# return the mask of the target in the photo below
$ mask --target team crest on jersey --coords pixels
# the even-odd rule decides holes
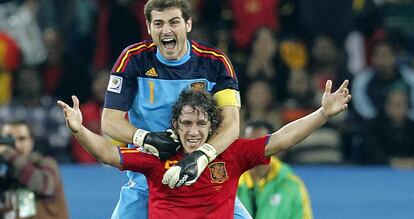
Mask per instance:
[[[197,81],[199,82],[195,82],[191,84],[191,90],[196,91],[206,91],[206,82],[202,81]]]
[[[154,67],[153,67],[144,74],[147,76],[154,77],[158,77],[158,75]]]
[[[121,93],[122,83],[123,80],[122,77],[113,75],[111,75],[109,81],[107,89],[109,91],[117,93]]]
[[[226,162],[217,162],[209,165],[211,181],[213,183],[222,183],[229,179],[229,177],[226,170],[225,163]]]

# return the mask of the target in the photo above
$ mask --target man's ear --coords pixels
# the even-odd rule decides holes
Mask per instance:
[[[150,23],[146,20],[147,31],[150,36],[151,34]]]
[[[187,33],[191,32],[192,28],[192,18],[190,17],[186,23],[186,29]]]

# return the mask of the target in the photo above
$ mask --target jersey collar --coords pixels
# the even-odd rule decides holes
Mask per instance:
[[[191,48],[190,43],[187,39],[187,51],[185,55],[181,58],[177,60],[169,60],[165,59],[165,58],[161,53],[157,47],[157,49],[156,56],[158,60],[162,63],[166,65],[175,66],[177,66],[183,64],[188,61],[191,57],[190,52],[191,52]]]

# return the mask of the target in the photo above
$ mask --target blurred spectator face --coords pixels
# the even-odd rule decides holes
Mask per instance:
[[[277,44],[277,42],[273,35],[272,31],[268,29],[264,28],[257,30],[255,41],[254,39],[253,46],[253,53],[257,56],[261,57],[262,58],[272,58],[276,50]]]
[[[269,88],[269,84],[264,81],[260,80],[256,81],[250,85],[249,89],[247,92],[247,102],[249,109],[256,109],[261,108],[265,109],[269,108],[272,102],[272,92],[270,86]]]
[[[309,93],[311,89],[310,84],[310,80],[309,76],[306,71],[298,70],[296,71],[292,71],[290,75],[290,78],[288,84],[288,89],[290,94],[294,96],[305,96]]]
[[[18,91],[19,94],[24,98],[38,97],[41,96],[42,92],[42,83],[41,78],[39,74],[39,72],[35,71],[37,70],[26,68],[18,72],[18,76],[17,79],[16,84]]]
[[[386,43],[380,43],[375,46],[372,59],[372,66],[376,71],[380,73],[386,78],[391,77],[394,71],[395,61],[395,55],[390,45]]]
[[[263,127],[254,129],[253,127],[249,126],[247,126],[244,131],[244,138],[256,138],[264,136],[264,135],[269,134],[269,130]]]
[[[400,90],[395,90],[393,91],[392,91],[388,94],[385,107],[385,111],[388,117],[389,118],[393,121],[397,123],[399,123],[405,121],[407,117],[408,111],[408,97],[406,93],[404,91]]]
[[[187,51],[187,33],[191,32],[192,24],[192,20],[190,19],[186,22],[183,17],[180,9],[172,7],[174,8],[168,8],[162,11],[155,10],[151,11],[151,16],[152,20],[147,22],[147,26],[148,32],[151,36],[152,39],[163,56],[168,60],[176,60],[183,57]]]
[[[43,35],[45,44],[48,54],[48,62],[55,64],[59,63],[61,57],[62,49],[62,43],[61,38],[59,34],[56,30],[52,28],[49,28],[44,31]]]
[[[312,49],[311,51],[314,59],[317,64],[324,65],[330,65],[335,64],[337,60],[338,52],[336,47],[333,41],[330,37],[326,36],[319,36],[314,40],[314,44]]]
[[[27,156],[32,152],[34,145],[34,141],[30,133],[29,127],[27,125],[23,124],[7,124],[3,126],[1,135],[4,136],[10,136],[14,138],[15,140],[15,147],[17,151],[21,154],[25,156]]]

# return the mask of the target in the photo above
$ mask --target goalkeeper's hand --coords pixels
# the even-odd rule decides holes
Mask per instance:
[[[202,173],[205,168],[207,167],[208,163],[215,159],[217,155],[217,153],[215,149],[212,145],[205,143],[193,152],[185,157],[185,158],[181,160],[175,165],[167,170],[163,177],[162,182],[163,184],[167,184],[171,189],[182,186],[184,184],[188,186],[196,182]]]
[[[156,156],[161,160],[166,160],[172,156],[175,155],[180,146],[179,141],[177,137],[171,129],[169,129],[163,132],[149,132],[143,129],[139,129],[134,133],[133,140],[133,144],[136,146],[141,146],[147,151],[152,154]]]

